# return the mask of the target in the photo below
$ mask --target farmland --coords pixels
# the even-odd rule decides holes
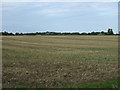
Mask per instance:
[[[80,85],[80,84],[84,85],[85,83],[100,82],[104,82],[109,80],[116,79],[117,75],[118,65],[118,36],[98,36],[100,35],[94,36],[84,36],[77,35],[67,36],[51,36],[47,35],[45,36],[3,36],[2,39],[2,52],[3,74],[3,88],[27,87],[31,88],[48,87],[54,88],[55,87],[61,87],[69,85],[69,86],[74,85]]]

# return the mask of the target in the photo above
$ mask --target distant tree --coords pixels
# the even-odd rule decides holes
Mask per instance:
[[[0,32],[0,35],[110,35],[114,35],[113,30],[112,29],[108,29],[108,31],[106,32],[103,31],[99,32],[92,32],[88,33],[82,32],[84,33],[74,32],[70,33],[72,32],[48,32],[50,31],[43,32],[29,33],[19,33],[17,32],[14,34],[11,32],[11,33],[4,31],[5,32]],[[120,35],[120,30],[119,33]]]
[[[88,34],[84,32],[82,33],[80,34],[82,35],[86,35]]]
[[[91,32],[91,35],[98,35],[100,33],[98,32]]]
[[[64,33],[61,34],[63,35],[72,35],[72,33],[66,32]]]
[[[10,35],[15,35],[12,33],[12,32],[8,34]]]
[[[23,33],[19,33],[19,35],[25,35]]]
[[[15,35],[19,35],[18,31],[17,33],[16,31]]]
[[[36,35],[39,35],[41,33],[37,32],[36,31]]]
[[[2,32],[0,32],[0,37],[2,34]]]
[[[108,29],[108,35],[114,35],[114,34],[112,29]]]
[[[101,34],[104,35],[105,34],[104,31],[101,31]]]
[[[86,34],[89,35],[91,35],[91,33]]]
[[[1,35],[9,35],[9,33],[5,31],[1,33],[3,34]]]
[[[96,35],[96,33],[95,32],[91,32],[91,35]]]
[[[73,32],[72,35],[80,35],[80,33],[78,32]]]

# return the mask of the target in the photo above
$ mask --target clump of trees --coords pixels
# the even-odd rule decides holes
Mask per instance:
[[[0,35],[13,35],[15,34],[11,33],[4,31],[6,32],[0,32]]]
[[[6,32],[1,32],[0,35],[5,35],[5,36],[9,35],[13,36],[18,35],[16,36],[21,35],[116,35],[114,34],[112,29],[108,29],[108,31],[106,32],[103,31],[99,32],[94,32],[88,33],[82,32],[84,33],[74,32],[62,32],[64,33],[58,32],[47,32],[49,31],[45,32],[41,32],[31,33],[17,33],[19,32],[13,33],[11,31],[11,33],[4,31]]]
[[[108,35],[113,35],[114,34],[112,29],[108,29]]]

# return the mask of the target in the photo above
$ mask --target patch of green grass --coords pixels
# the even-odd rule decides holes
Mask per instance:
[[[103,82],[95,82],[83,84],[77,85],[64,85],[63,88],[118,88],[118,82],[120,82],[116,79],[112,80],[111,80]]]
[[[116,79],[113,79],[115,80],[111,80],[102,82],[95,82],[89,83],[91,82],[83,84],[79,84],[77,85],[78,84],[72,85],[64,85],[61,87],[59,88],[119,88],[118,82],[119,84],[120,80]],[[29,88],[31,87],[21,84],[18,84],[14,85],[10,85],[9,89],[10,87],[13,88]],[[35,87],[37,88],[45,88],[45,87],[41,85],[39,86],[39,85]],[[53,84],[56,84],[55,80]],[[33,86],[33,88],[34,88],[34,87]]]

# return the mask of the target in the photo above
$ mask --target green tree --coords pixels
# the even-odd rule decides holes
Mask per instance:
[[[18,31],[16,34],[15,32],[15,35],[19,35]]]
[[[108,29],[108,35],[114,35],[114,34],[112,29]]]

